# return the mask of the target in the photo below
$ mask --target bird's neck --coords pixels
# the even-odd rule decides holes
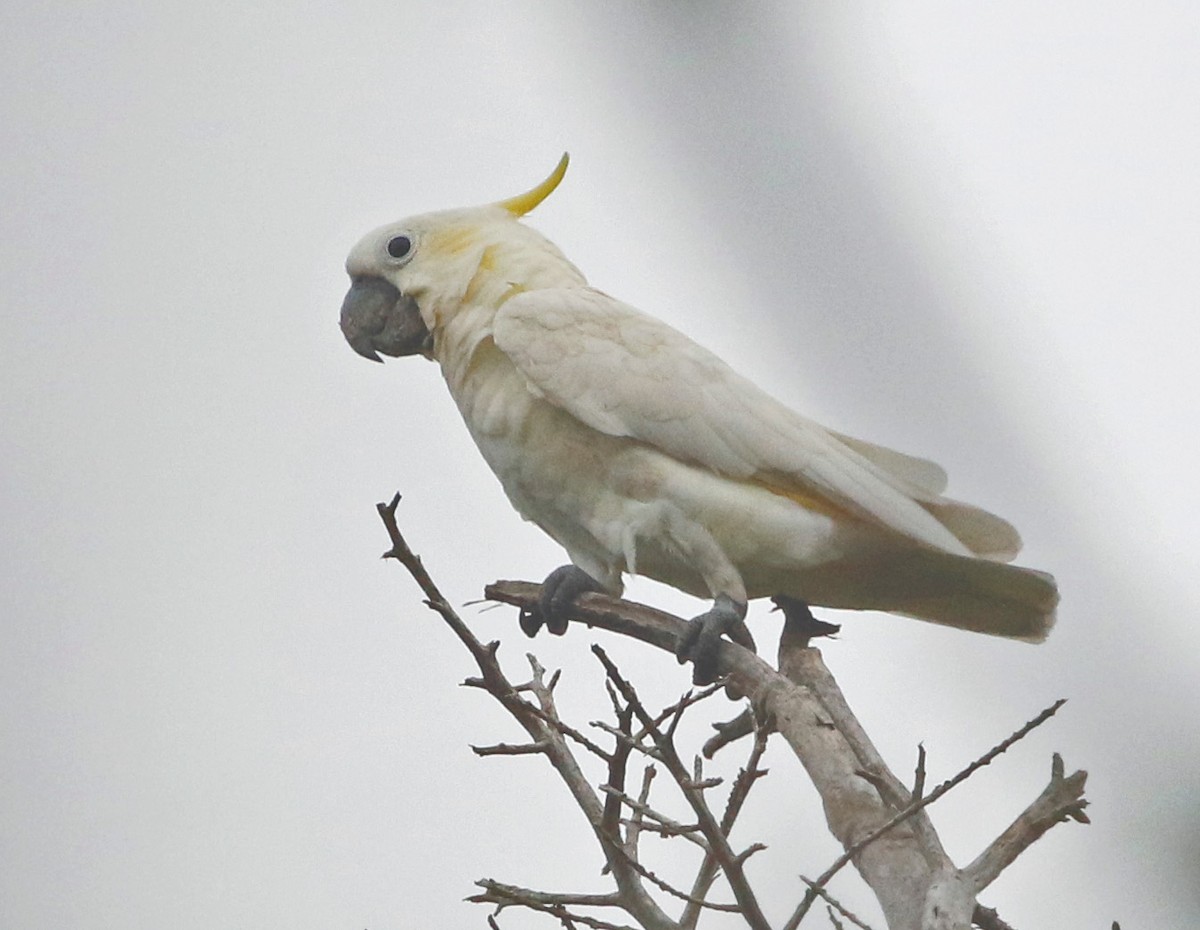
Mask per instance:
[[[586,286],[585,277],[549,243],[541,240],[536,248],[524,242],[519,249],[495,243],[482,248],[465,287],[460,294],[436,296],[431,305],[434,340],[434,357],[440,364],[451,392],[456,398],[469,390],[472,372],[480,364],[481,352],[491,345],[493,321],[509,299],[528,291]]]
[[[483,304],[472,302],[460,305],[454,314],[440,321],[434,331],[434,357],[439,364],[452,395],[458,400],[470,391],[473,369],[478,367],[480,353],[487,347],[492,346],[492,325],[496,310]]]

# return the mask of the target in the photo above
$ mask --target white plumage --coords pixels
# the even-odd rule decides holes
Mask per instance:
[[[422,353],[438,362],[470,432],[516,509],[562,544],[573,563],[607,590],[619,594],[623,572],[644,574],[698,595],[729,599],[743,612],[746,599],[783,593],[817,605],[892,611],[956,627],[1034,641],[1046,637],[1058,596],[1050,575],[1001,563],[1015,556],[1021,541],[1009,523],[982,510],[944,498],[945,473],[935,464],[829,431],[787,408],[677,330],[593,288],[552,244],[517,220],[554,189],[565,170],[565,157],[556,172],[535,190],[497,205],[420,216],[375,230],[354,247],[346,266],[354,283],[341,320],[350,344],[367,357]]]

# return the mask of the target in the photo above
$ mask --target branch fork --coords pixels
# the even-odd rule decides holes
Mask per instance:
[[[714,815],[706,795],[723,781],[705,776],[698,756],[690,772],[674,744],[681,715],[716,692],[723,682],[686,696],[658,714],[651,714],[601,646],[591,647],[604,669],[616,723],[594,722],[592,727],[614,738],[609,751],[560,720],[552,696],[558,673],[546,681],[545,671],[530,654],[531,679],[517,686],[508,680],[497,661],[498,642],[481,643],[456,613],[404,539],[395,521],[399,495],[377,508],[393,545],[384,556],[401,562],[423,590],[426,604],[440,615],[473,656],[481,674],[465,683],[491,693],[529,734],[529,742],[472,747],[481,756],[544,754],[572,795],[600,846],[614,890],[605,894],[571,894],[536,891],[485,879],[477,883],[484,891],[468,899],[502,908],[519,906],[555,917],[564,927],[585,926],[603,930],[633,930],[590,913],[595,910],[620,910],[645,930],[694,930],[702,910],[736,910],[753,930],[770,928],[744,871],[745,862],[765,847],[756,843],[736,852],[727,839],[751,788],[766,772],[758,767],[769,732],[778,732],[800,761],[822,797],[828,825],[846,852],[812,882],[783,929],[796,930],[816,900],[825,900],[832,922],[868,926],[831,897],[825,885],[845,865],[852,862],[878,898],[888,926],[894,930],[1006,930],[996,911],[979,905],[976,896],[1053,825],[1069,820],[1087,824],[1084,771],[1067,775],[1061,757],[1054,754],[1048,787],[964,869],[955,867],[942,847],[926,809],[1055,714],[1064,702],[1055,703],[943,784],[925,793],[925,748],[920,746],[912,790],[894,776],[857,721],[811,639],[835,633],[837,628],[814,620],[803,605],[779,603],[787,618],[776,669],[738,645],[722,643],[718,666],[728,685],[750,699],[749,710],[718,729],[704,747],[706,757],[748,735],[755,736],[748,760],[730,788],[722,817]],[[571,620],[634,638],[672,653],[686,622],[653,608],[589,592],[576,599]],[[681,836],[701,848],[702,860],[688,892],[674,887],[638,862],[638,843],[645,831],[668,837]],[[659,765],[668,773],[696,818],[685,825],[649,803],[651,782]],[[486,587],[485,598],[525,608],[536,605],[540,585],[502,580]],[[651,760],[636,799],[625,788],[628,758],[633,751]],[[598,790],[591,786],[575,754],[579,749],[602,762],[608,777]],[[718,875],[724,876],[737,903],[719,905],[706,897]],[[655,899],[647,884],[685,904],[674,920]]]

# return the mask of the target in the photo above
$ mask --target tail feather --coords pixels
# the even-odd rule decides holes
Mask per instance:
[[[1019,533],[1009,522],[983,509],[947,498],[938,498],[930,501],[920,501],[921,505],[977,556],[996,561],[1007,562],[1015,558],[1021,547],[1022,543]]]
[[[799,589],[788,592],[813,604],[838,608],[879,610],[966,630],[1036,643],[1044,640],[1053,626],[1059,596],[1054,578],[1047,573],[980,558],[961,556],[924,548],[910,548],[869,564],[850,565],[839,571],[827,565],[822,573],[800,580]]]
[[[930,552],[918,554],[910,560],[912,592],[897,603],[893,610],[908,616],[961,629],[1037,643],[1044,641],[1055,623],[1055,611],[1059,598],[1056,582],[1051,575],[1036,570],[984,560]]]

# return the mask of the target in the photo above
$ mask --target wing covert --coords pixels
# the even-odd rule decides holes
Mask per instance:
[[[595,430],[644,442],[675,458],[739,480],[756,480],[802,497],[824,499],[834,507],[940,549],[965,554],[969,549],[918,501],[935,499],[943,474],[937,465],[856,440],[837,436],[781,404],[707,350],[668,325],[589,287],[525,291],[508,300],[494,318],[493,339],[527,380],[530,391],[560,407]]]

